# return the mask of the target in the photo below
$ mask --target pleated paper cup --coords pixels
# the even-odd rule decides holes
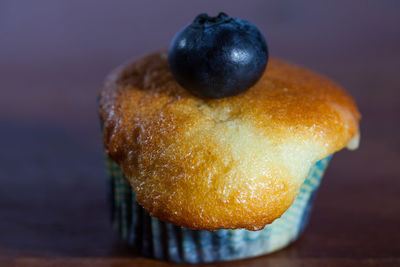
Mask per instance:
[[[311,169],[304,183],[301,187],[300,194],[286,212],[280,217],[260,231],[236,230],[223,230],[212,231],[187,229],[167,223],[150,216],[135,200],[135,194],[130,184],[124,175],[120,167],[108,157],[106,158],[109,175],[109,186],[112,220],[113,227],[117,230],[123,240],[131,246],[133,251],[140,255],[161,260],[186,263],[195,263],[225,261],[254,257],[274,252],[285,247],[296,240],[303,231],[307,223],[311,209],[315,193],[321,181],[322,177],[331,157],[331,155],[315,164]]]

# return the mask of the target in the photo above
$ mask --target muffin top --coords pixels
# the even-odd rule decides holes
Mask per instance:
[[[99,113],[103,126],[103,138],[107,154],[120,165],[136,194],[136,200],[153,216],[165,221],[188,228],[209,230],[245,228],[249,230],[258,230],[280,217],[292,203],[313,164],[346,146],[356,148],[358,144],[359,134],[358,124],[360,115],[351,97],[339,86],[330,80],[311,71],[274,58],[270,59],[266,70],[261,79],[250,89],[236,96],[217,99],[202,98],[193,95],[178,85],[171,74],[167,63],[167,52],[157,52],[119,68],[109,75],[99,96]]]

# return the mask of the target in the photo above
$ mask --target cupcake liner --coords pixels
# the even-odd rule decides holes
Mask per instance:
[[[108,157],[106,158],[109,175],[109,186],[112,220],[113,227],[118,231],[122,239],[128,243],[137,254],[161,260],[188,263],[195,263],[225,261],[248,258],[270,253],[280,249],[295,241],[305,228],[309,217],[315,192],[321,181],[322,177],[331,157],[331,156],[319,161],[313,166],[300,190],[300,194],[286,212],[280,217],[260,231],[250,231],[242,229],[236,230],[223,230],[212,231],[187,229],[167,223],[150,216],[135,200],[135,194],[130,184],[125,177],[120,167]]]

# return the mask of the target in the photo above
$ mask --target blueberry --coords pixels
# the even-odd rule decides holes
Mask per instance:
[[[211,17],[206,14],[201,14],[197,16],[193,22],[179,31],[173,39],[170,45],[168,59],[170,69],[173,75],[179,84],[187,90],[198,96],[214,98],[219,98],[236,95],[246,90],[255,84],[261,77],[266,67],[268,59],[268,50],[266,42],[264,38],[256,26],[249,22],[220,13],[217,17]]]

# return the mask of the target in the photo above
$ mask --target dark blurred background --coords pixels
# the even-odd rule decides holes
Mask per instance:
[[[110,225],[106,201],[106,186],[100,133],[96,110],[96,96],[105,75],[117,65],[157,49],[166,48],[174,34],[198,14],[204,12],[215,15],[220,11],[252,21],[265,35],[272,55],[306,66],[332,78],[344,86],[357,102],[363,115],[361,126],[361,148],[355,152],[342,151],[334,158],[321,187],[310,223],[303,237],[293,245],[283,251],[247,262],[255,265],[273,262],[286,266],[284,262],[337,266],[348,260],[352,264],[400,264],[400,209],[400,119],[400,1],[393,0],[379,1],[266,1],[262,0],[234,1],[220,0],[186,1],[182,0],[126,1],[75,0],[65,1],[23,1],[1,0],[0,8],[0,265],[16,261],[22,266],[31,266],[83,264],[79,259],[85,257],[93,267],[119,263],[146,264],[146,260],[132,258],[128,249],[119,242]]]

